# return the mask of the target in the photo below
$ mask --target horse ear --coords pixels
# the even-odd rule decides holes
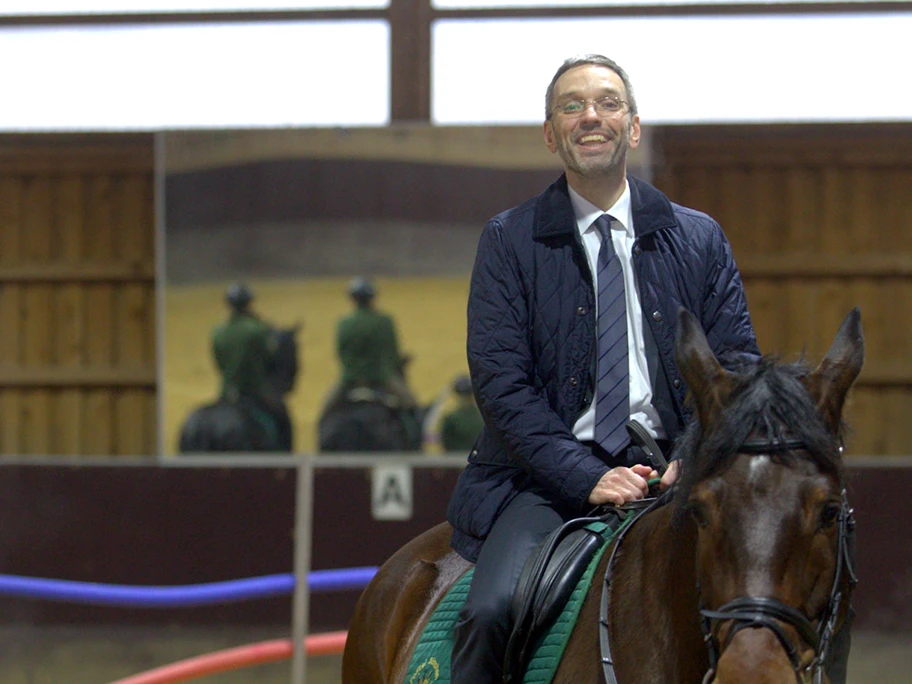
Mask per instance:
[[[692,399],[695,403],[699,420],[704,432],[712,424],[725,404],[734,384],[732,375],[721,366],[713,352],[698,320],[690,311],[680,307],[678,315],[675,350],[675,361],[688,387]]]
[[[806,385],[817,406],[819,413],[827,426],[835,435],[839,428],[845,399],[849,390],[861,371],[864,360],[864,343],[861,325],[860,309],[856,306],[847,316],[840,327],[829,350],[816,369],[807,378]]]

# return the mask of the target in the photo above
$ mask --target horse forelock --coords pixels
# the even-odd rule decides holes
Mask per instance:
[[[723,410],[707,433],[694,418],[676,443],[674,457],[683,460],[684,467],[676,499],[686,503],[691,489],[698,483],[723,471],[747,439],[759,439],[774,442],[788,438],[800,440],[806,447],[801,452],[780,452],[774,457],[786,463],[809,458],[822,473],[833,476],[841,483],[843,474],[840,452],[840,436],[832,434],[824,425],[813,400],[802,381],[811,372],[804,363],[780,363],[773,357],[765,357],[755,366],[736,375],[734,387]]]

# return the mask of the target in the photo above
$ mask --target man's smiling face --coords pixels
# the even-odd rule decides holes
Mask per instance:
[[[551,106],[551,115],[544,125],[545,141],[550,151],[559,155],[568,174],[588,178],[606,175],[624,168],[628,149],[638,146],[640,136],[639,117],[631,115],[626,104],[613,114],[599,114],[594,102],[610,95],[625,102],[627,95],[622,79],[612,70],[603,66],[586,64],[571,69],[562,75],[555,84]],[[561,108],[570,101],[584,102],[581,114],[566,115]]]

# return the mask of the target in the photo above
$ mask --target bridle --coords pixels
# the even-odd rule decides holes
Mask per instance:
[[[709,654],[710,666],[703,680],[704,684],[712,683],[722,653],[738,631],[747,628],[768,628],[779,641],[788,657],[794,670],[798,684],[823,684],[823,666],[828,654],[840,608],[847,596],[843,595],[842,584],[843,574],[847,572],[850,591],[858,581],[848,543],[849,535],[855,524],[852,510],[848,504],[845,489],[843,489],[841,506],[837,521],[837,563],[827,605],[817,619],[816,629],[813,618],[775,598],[767,597],[739,596],[714,610],[701,609],[701,626]],[[786,438],[773,440],[757,438],[748,440],[737,449],[738,453],[759,455],[807,449],[807,445],[800,439]],[[796,631],[801,641],[814,651],[814,658],[806,665],[801,666],[799,650],[786,633],[783,624],[790,626]],[[721,649],[713,629],[722,622],[734,622]]]

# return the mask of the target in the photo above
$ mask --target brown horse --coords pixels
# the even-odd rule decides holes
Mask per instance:
[[[629,525],[602,557],[595,575],[606,579],[592,584],[553,681],[557,684],[588,682],[679,684],[752,682],[762,684],[828,681],[821,665],[832,637],[845,616],[854,575],[846,543],[852,514],[845,501],[841,449],[841,416],[846,395],[861,369],[864,354],[859,311],[849,313],[824,359],[813,372],[802,364],[783,364],[767,358],[736,373],[725,370],[715,358],[695,317],[682,311],[677,325],[676,362],[689,387],[696,418],[675,447],[675,457],[683,459],[683,473],[667,505],[656,506]],[[443,523],[410,542],[388,560],[362,594],[352,620],[343,660],[343,684],[390,684],[403,682],[415,644],[428,617],[445,592],[470,565],[449,548],[450,527]]]

